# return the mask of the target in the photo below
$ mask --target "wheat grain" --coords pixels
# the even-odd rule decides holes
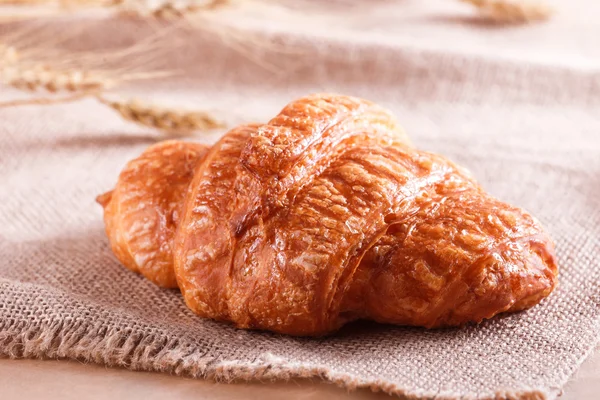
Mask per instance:
[[[0,63],[0,78],[2,82],[17,89],[33,92],[45,91],[53,94],[62,93],[69,93],[68,97],[48,97],[23,99],[0,102],[0,108],[25,105],[62,103],[76,100],[99,92],[112,86],[113,82],[99,75],[78,70],[53,70],[46,66],[39,65],[29,68],[25,68],[17,63]]]
[[[164,20],[180,19],[188,15],[203,11],[214,10],[229,4],[231,0],[212,0],[205,2],[198,3],[189,0],[183,3],[172,0],[165,0],[156,5],[151,4],[147,1],[130,1],[124,0],[113,5],[119,7],[122,14],[144,17],[151,17]]]
[[[18,59],[18,54],[15,48],[11,46],[8,46],[0,44],[0,68],[2,68],[6,65],[14,64]]]
[[[95,94],[113,88],[122,82],[160,77],[172,75],[168,72],[124,73],[118,70],[104,72],[98,71],[79,69],[75,67],[58,69],[54,68],[47,64],[35,64],[31,66],[14,61],[2,63],[0,57],[0,81],[5,84],[24,91],[35,92],[45,91],[54,94],[65,93],[86,95]],[[15,57],[11,52],[9,61]]]
[[[6,66],[0,69],[0,77],[5,84],[9,85],[22,90],[33,91],[44,90],[51,93],[64,92],[92,92],[104,90],[113,86],[115,82],[98,73],[74,69],[59,70],[51,68],[47,65],[35,65],[30,67],[17,64]]]
[[[196,4],[189,4],[182,7],[178,7],[172,3],[164,3],[159,7],[152,11],[152,16],[158,19],[175,19],[185,17],[186,15],[195,13],[204,10],[212,10],[227,4],[228,0],[212,0],[211,2],[202,5]]]
[[[460,0],[471,4],[477,8],[482,14],[495,21],[507,23],[521,23],[546,20],[553,14],[553,9],[541,1],[531,0],[465,0]]]
[[[11,40],[0,42],[0,84],[13,87],[20,90],[37,93],[50,93],[58,103],[98,94],[125,82],[163,77],[173,75],[172,71],[151,70],[152,57],[158,57],[148,50],[150,44],[144,41],[119,51],[114,51],[110,54],[70,53],[58,50],[48,50],[23,47],[23,37],[13,33]],[[46,104],[54,102],[53,98],[49,97],[22,99],[0,103],[0,107],[30,104]]]
[[[141,125],[154,128],[173,136],[183,136],[190,135],[195,131],[202,131],[224,127],[223,123],[217,120],[209,113],[205,111],[190,111],[168,108],[155,105],[145,104],[138,99],[124,100],[109,100],[99,96],[98,95],[97,99],[117,112],[125,119]]]

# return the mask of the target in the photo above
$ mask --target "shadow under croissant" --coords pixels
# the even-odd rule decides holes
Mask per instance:
[[[513,23],[497,20],[481,15],[455,15],[439,14],[437,15],[427,15],[422,17],[423,21],[432,22],[438,24],[466,26],[488,30],[505,30],[510,28],[517,29],[527,27],[527,24]]]
[[[6,246],[4,257],[7,261],[0,270],[0,276],[23,282],[42,285],[51,289],[62,291],[104,306],[121,308],[134,312],[148,308],[151,298],[169,307],[184,306],[178,291],[160,289],[144,278],[124,268],[116,259],[111,251],[102,226],[99,224],[83,231],[70,233],[42,240],[27,241],[17,246]],[[131,294],[134,287],[140,288],[139,293]]]
[[[364,335],[370,335],[385,332],[383,331],[392,332],[421,332],[436,335],[453,336],[476,329],[485,328],[507,319],[518,318],[518,314],[526,314],[527,310],[500,313],[489,319],[484,320],[480,323],[470,322],[461,326],[455,327],[445,327],[429,329],[424,327],[404,326],[400,326],[376,322],[369,320],[356,320],[348,323],[333,335],[341,338],[346,337],[356,337]]]

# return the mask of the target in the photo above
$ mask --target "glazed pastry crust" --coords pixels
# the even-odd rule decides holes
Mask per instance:
[[[312,95],[293,102],[266,124],[244,125],[229,132],[204,155],[203,148],[196,149],[196,164],[189,162],[175,176],[164,168],[180,158],[167,159],[160,151],[149,151],[141,157],[162,167],[121,176],[111,200],[104,201],[107,231],[116,255],[129,269],[138,270],[162,286],[173,286],[173,273],[189,308],[201,316],[231,322],[242,328],[261,329],[295,335],[323,335],[334,331],[348,321],[359,319],[432,328],[478,322],[500,313],[531,307],[549,294],[557,283],[557,269],[552,241],[532,215],[489,196],[466,171],[441,156],[416,150],[387,110],[365,100],[335,95]],[[178,215],[164,232],[150,224],[146,231],[136,232],[128,228],[144,215]],[[137,208],[132,205],[145,196],[170,197],[171,208],[164,208],[167,202],[147,202]],[[152,269],[135,260],[141,250],[154,255]],[[174,182],[159,189],[147,184],[150,178]],[[191,144],[181,144],[176,152],[189,153]],[[114,206],[115,199],[128,206]]]
[[[166,141],[150,147],[139,157],[129,162],[120,175],[115,189],[98,197],[97,201],[105,208],[104,217],[106,230],[113,252],[125,266],[134,272],[138,272],[159,286],[170,288],[178,287],[173,268],[173,238],[181,213],[184,198],[196,165],[208,151],[208,147],[200,144],[174,141]]]

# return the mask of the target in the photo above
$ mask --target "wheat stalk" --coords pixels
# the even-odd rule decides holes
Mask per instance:
[[[73,102],[77,100],[81,99],[90,95],[90,93],[78,93],[76,94],[59,97],[54,96],[52,97],[38,97],[31,99],[22,99],[0,102],[0,108],[15,107],[19,106],[32,105],[48,105],[62,103]]]
[[[202,131],[225,127],[223,123],[217,120],[209,113],[205,111],[190,111],[175,109],[154,105],[146,104],[137,99],[123,100],[109,100],[101,96],[97,96],[98,100],[120,114],[125,119],[147,127],[151,127],[161,131],[170,135],[179,136],[185,136],[190,135],[195,131]]]
[[[56,5],[65,7],[82,6],[91,6],[100,5],[102,6],[111,5],[115,3],[120,3],[124,0],[0,0],[4,4],[8,4],[17,6],[24,5],[28,6],[35,5]]]
[[[542,1],[531,0],[461,0],[474,6],[484,15],[491,19],[499,22],[512,23],[520,23],[547,20],[553,13],[553,9]]]

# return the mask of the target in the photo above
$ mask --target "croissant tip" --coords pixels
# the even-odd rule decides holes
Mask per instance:
[[[96,197],[96,202],[102,206],[104,208],[107,206],[110,201],[112,197],[113,192],[112,190],[107,192],[106,192]]]

